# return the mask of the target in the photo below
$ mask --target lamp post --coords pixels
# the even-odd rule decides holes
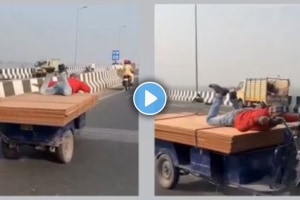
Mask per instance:
[[[74,66],[76,66],[77,62],[78,42],[78,26],[79,16],[79,12],[83,9],[85,9],[89,6],[85,6],[77,8],[76,17],[76,21],[75,36],[75,45],[74,60]]]
[[[198,90],[199,92],[198,87],[198,40],[197,31],[198,33],[197,28],[198,28],[197,21],[197,4],[195,4],[195,78],[196,86],[195,88],[198,95]]]
[[[197,28],[198,30],[197,15],[197,4],[195,4],[194,9],[195,9],[194,13],[195,17],[195,84],[196,96],[193,100],[193,102],[202,102],[203,100],[198,92],[199,92],[198,83],[198,32]]]
[[[120,44],[121,30],[124,28],[126,28],[126,25],[123,25],[119,27],[118,30],[118,34],[117,47],[117,51],[118,49],[120,53]]]

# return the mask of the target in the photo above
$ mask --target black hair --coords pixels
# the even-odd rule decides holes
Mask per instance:
[[[76,73],[71,73],[69,77],[71,78],[75,77],[79,77],[80,76]]]

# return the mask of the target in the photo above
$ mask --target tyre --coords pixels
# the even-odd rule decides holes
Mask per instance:
[[[10,147],[10,145],[2,140],[1,141],[1,147],[3,156],[8,159],[19,159],[20,157],[20,148],[18,146],[12,147]]]
[[[290,192],[290,195],[293,196],[300,196],[300,184],[298,184],[297,187],[293,188]]]
[[[239,99],[238,102],[239,108],[244,108],[244,105],[243,100]]]
[[[70,130],[66,132],[63,137],[63,142],[57,148],[55,152],[56,154],[56,156],[59,162],[63,163],[67,163],[71,162],[73,156],[74,146],[74,138],[73,134]]]
[[[128,85],[129,81],[127,81],[129,80],[125,81],[124,82],[125,91],[128,91],[129,87],[129,83]]]
[[[170,157],[166,154],[163,154],[157,159],[156,164],[156,173],[157,179],[161,187],[168,189],[173,189],[178,184],[179,178],[179,170],[174,164]]]

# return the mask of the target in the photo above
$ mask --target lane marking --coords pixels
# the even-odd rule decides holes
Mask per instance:
[[[98,101],[99,101],[112,97],[121,93],[125,92],[126,91],[122,89],[122,90],[115,92],[110,93],[112,94],[108,94],[104,96],[99,98]],[[132,97],[133,96],[132,94],[129,98],[125,97],[128,99]],[[135,78],[139,78],[137,76]],[[135,79],[137,80],[139,79]]]
[[[100,101],[114,96],[124,92],[123,90],[115,92],[112,93],[99,98],[98,101]]]
[[[83,138],[97,140],[106,140],[118,142],[137,143],[138,143],[138,130],[115,129],[108,128],[87,127],[86,127],[82,129],[80,135],[77,137]]]
[[[180,107],[184,108],[188,106],[186,106],[178,104],[167,104],[167,106]]]

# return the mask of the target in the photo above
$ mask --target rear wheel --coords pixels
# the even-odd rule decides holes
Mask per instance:
[[[299,196],[300,194],[300,184],[298,183],[297,187],[294,188],[290,191],[290,195],[293,196]]]
[[[71,162],[73,156],[74,146],[74,138],[73,134],[70,130],[64,135],[62,144],[59,145],[56,150],[56,156],[59,162],[63,163],[67,163]]]
[[[172,189],[178,184],[179,178],[179,174],[180,176],[179,170],[174,164],[169,155],[165,154],[163,154],[157,159],[156,164],[156,173],[157,179],[161,187],[168,189]]]
[[[238,102],[239,108],[244,108],[244,105],[243,100],[239,99]]]
[[[11,146],[7,143],[3,141],[3,138],[1,141],[1,147],[3,156],[8,159],[19,159],[20,157],[20,150],[19,146]]]
[[[129,87],[129,81],[127,79],[125,82],[124,80],[124,85],[125,91],[128,91]]]

